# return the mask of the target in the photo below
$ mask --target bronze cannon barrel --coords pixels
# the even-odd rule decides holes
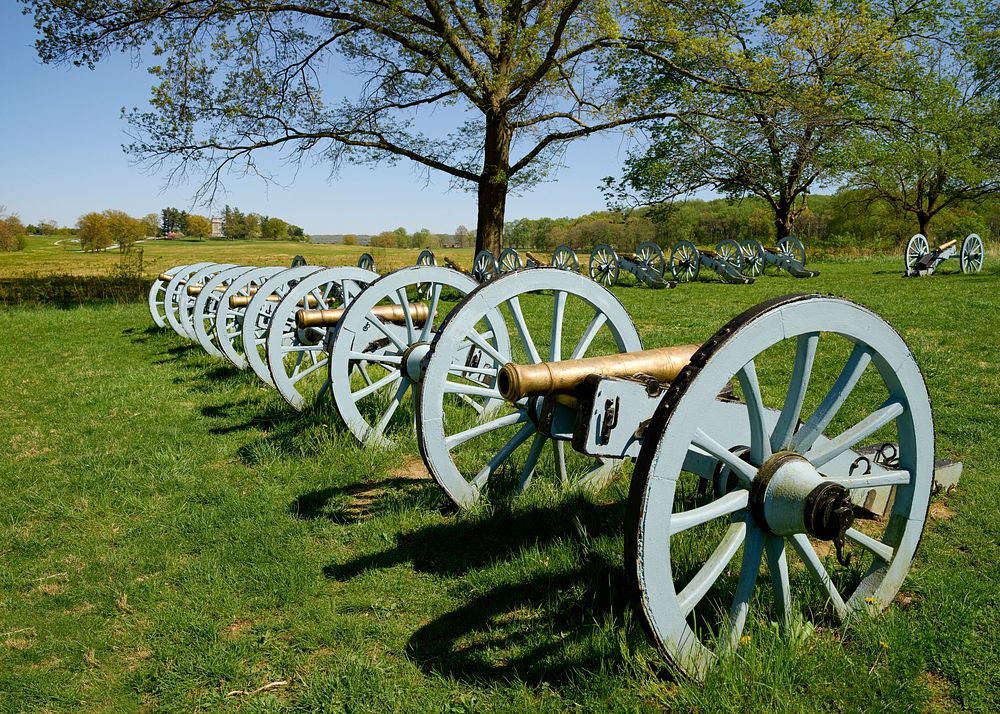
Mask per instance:
[[[650,376],[663,383],[672,381],[688,363],[700,345],[682,345],[677,346],[578,359],[525,365],[508,363],[500,371],[497,378],[497,386],[500,393],[507,401],[515,402],[525,397],[570,393],[590,375],[623,378],[632,377],[640,374]]]
[[[951,247],[955,246],[958,240],[953,239],[937,247],[937,251],[942,251],[946,250]]]
[[[257,289],[254,287],[249,290],[250,295],[234,295],[230,297],[229,304],[230,308],[246,308],[249,304],[252,298],[256,293]],[[315,307],[318,303],[318,299],[309,294],[306,299],[310,307]],[[283,296],[269,295],[266,300],[273,303],[280,302]],[[298,304],[301,306],[304,302],[300,300]]]
[[[296,324],[299,329],[306,329],[312,327],[326,327],[335,326],[342,318],[345,308],[322,310],[299,310],[296,314]],[[391,304],[374,306],[371,312],[382,320],[399,324],[405,324],[406,316],[402,305]],[[423,325],[429,316],[429,306],[424,303],[414,303],[409,306],[409,312],[413,323]]]
[[[198,296],[203,288],[203,284],[190,284],[186,286],[186,291],[189,296]]]
[[[164,282],[169,282],[174,279],[175,275],[165,272],[158,275],[158,280]]]

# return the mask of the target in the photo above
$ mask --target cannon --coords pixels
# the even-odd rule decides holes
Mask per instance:
[[[956,248],[957,240],[950,240],[931,250],[926,237],[918,233],[909,239],[905,252],[905,277],[913,277],[931,275],[946,260],[958,255],[962,273],[977,273],[981,271],[984,260],[984,249],[982,240],[978,234],[970,234],[963,240],[960,250]]]
[[[376,272],[374,257],[369,253],[366,252],[361,254],[357,263],[357,267],[372,272]]]
[[[724,239],[717,244],[714,251],[696,247],[691,241],[679,240],[672,249],[669,264],[672,276],[679,282],[691,282],[697,280],[703,266],[715,272],[727,283],[740,284],[748,284],[754,281],[753,277],[744,276],[741,272],[743,261],[739,244],[731,239]]]
[[[770,265],[790,273],[793,277],[806,278],[819,276],[819,271],[805,268],[806,256],[805,246],[795,236],[786,236],[778,241],[776,247],[764,247],[762,243],[754,239],[749,239],[739,242],[742,258],[742,272],[749,277],[756,277],[764,272],[765,268]]]
[[[497,259],[491,251],[487,250],[481,250],[476,255],[473,262],[472,275],[478,282],[485,282],[494,278],[500,271]]]
[[[612,287],[618,283],[620,272],[624,270],[634,276],[642,283],[653,288],[675,288],[676,283],[664,280],[666,261],[662,250],[655,242],[645,242],[638,245],[635,252],[620,255],[609,245],[597,244],[590,255],[588,266],[591,279],[606,287]]]
[[[448,496],[461,507],[473,506],[488,490],[521,490],[541,482],[588,489],[607,483],[626,458],[635,462],[627,503],[624,561],[639,618],[657,646],[678,671],[702,680],[718,660],[740,647],[751,606],[765,608],[765,619],[787,624],[804,617],[848,619],[889,606],[909,569],[925,523],[934,469],[934,430],[928,394],[917,363],[902,338],[874,312],[846,300],[814,294],[778,297],[738,315],[702,343],[645,352],[624,308],[606,290],[572,284],[570,274],[539,270],[503,276],[476,289],[445,319],[431,344],[417,401],[418,445],[427,468]],[[512,351],[482,348],[489,373],[473,375],[461,371],[464,345],[483,341],[486,310],[513,302],[532,303],[542,319],[532,327],[505,311]],[[898,459],[858,469],[863,447],[891,440]],[[874,517],[861,507],[872,490],[892,489],[891,505],[884,517]]]
[[[501,273],[505,273],[525,267],[533,268],[538,267],[552,267],[579,272],[579,262],[576,252],[571,248],[565,245],[559,245],[553,252],[551,260],[547,261],[531,251],[525,251],[526,260],[522,259],[519,253],[516,249],[509,247],[501,251],[499,264]]]

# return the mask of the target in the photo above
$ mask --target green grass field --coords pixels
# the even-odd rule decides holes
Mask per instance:
[[[966,464],[959,490],[934,497],[921,549],[896,603],[882,615],[844,627],[821,621],[810,637],[783,639],[764,617],[750,624],[749,641],[702,685],[673,678],[630,614],[622,558],[625,480],[586,498],[544,488],[467,513],[454,513],[425,471],[412,438],[391,451],[360,448],[329,412],[294,413],[272,391],[170,332],[154,331],[144,304],[99,304],[67,309],[32,307],[0,310],[0,517],[0,712],[79,711],[411,712],[550,711],[998,711],[1000,705],[1000,503],[993,487],[1000,470],[1000,269],[991,255],[981,275],[945,274],[903,281],[899,258],[815,263],[823,275],[807,282],[770,274],[749,287],[724,285],[713,279],[668,291],[616,288],[649,346],[702,341],[736,313],[769,297],[801,291],[841,294],[879,311],[905,337],[924,371],[934,408],[938,454]],[[229,244],[207,243],[156,257],[156,267],[207,256],[230,261]],[[293,245],[267,246],[277,262],[314,247]],[[14,258],[1,255],[0,275],[11,275]]]

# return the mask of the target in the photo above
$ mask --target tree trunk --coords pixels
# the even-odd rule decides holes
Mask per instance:
[[[780,204],[775,209],[775,218],[776,242],[785,237],[792,235],[793,222],[790,213],[790,207]]]
[[[509,184],[509,153],[512,133],[505,116],[489,112],[486,116],[486,127],[484,151],[484,165],[478,187],[478,211],[476,241],[476,252],[488,250],[498,256],[502,248],[502,241],[506,202]]]
[[[928,243],[930,243],[930,237],[928,232],[928,228],[931,217],[928,213],[919,210],[916,214],[919,227],[919,233],[928,239]]]

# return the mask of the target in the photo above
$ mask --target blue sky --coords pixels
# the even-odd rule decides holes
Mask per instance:
[[[29,223],[52,219],[62,225],[74,225],[80,214],[114,208],[138,217],[171,206],[208,215],[208,207],[191,204],[198,182],[194,176],[188,184],[165,188],[165,174],[150,174],[133,164],[120,147],[128,141],[121,107],[146,106],[152,80],[142,67],[132,67],[129,57],[115,56],[92,70],[41,65],[33,48],[35,33],[31,18],[22,16],[18,2],[0,0],[0,175],[0,205]],[[411,162],[402,161],[396,166],[363,167],[347,165],[331,178],[328,165],[310,165],[279,171],[280,186],[265,186],[258,177],[228,178],[226,195],[217,199],[217,210],[225,203],[250,211],[280,217],[303,227],[307,233],[373,233],[401,226],[412,232],[425,227],[434,232],[451,233],[460,223],[474,229],[476,221],[475,194],[450,188],[446,176],[419,171]],[[554,182],[540,184],[528,194],[508,197],[507,219],[574,216],[605,208],[599,185],[604,176],[618,174],[628,146],[620,135],[605,135],[571,144]]]

